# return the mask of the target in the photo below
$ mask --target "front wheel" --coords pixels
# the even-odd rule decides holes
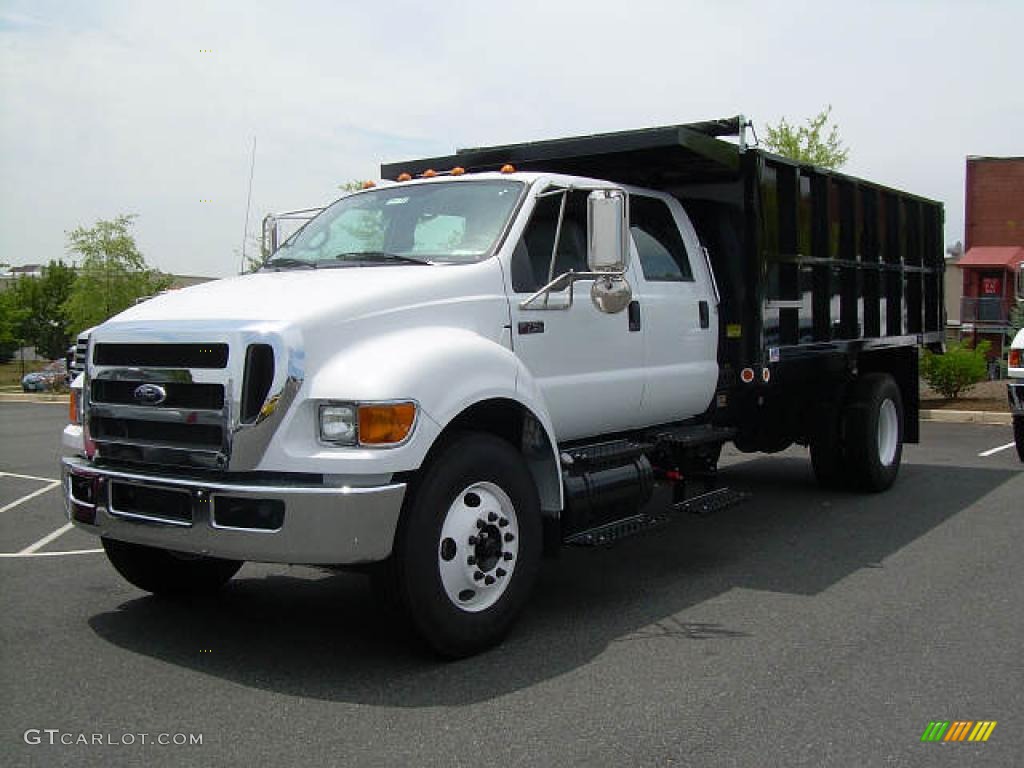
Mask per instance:
[[[1017,453],[1020,461],[1024,462],[1024,415],[1014,415],[1013,420],[1014,436]]]
[[[537,490],[521,455],[508,442],[487,434],[469,434],[453,439],[431,464],[408,502],[398,534],[392,563],[399,600],[416,631],[431,648],[443,656],[455,658],[471,655],[493,645],[504,637],[526,602],[539,570],[542,547],[542,528]]]
[[[147,546],[103,538],[102,544],[109,561],[121,576],[138,588],[159,595],[201,595],[215,592],[234,576],[241,567],[242,562],[184,554]]]

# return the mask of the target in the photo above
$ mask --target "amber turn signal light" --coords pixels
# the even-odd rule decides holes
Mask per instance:
[[[416,407],[414,403],[404,402],[405,403],[360,405],[358,411],[358,436],[360,445],[391,445],[400,443],[408,437],[414,424],[416,415]]]
[[[75,425],[79,424],[79,404],[80,390],[73,388],[70,390],[69,407],[69,414],[68,412],[69,423]]]

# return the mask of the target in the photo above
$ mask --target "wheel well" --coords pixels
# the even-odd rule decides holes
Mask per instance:
[[[538,418],[524,405],[511,399],[497,398],[476,403],[462,411],[446,425],[427,455],[424,465],[430,462],[434,454],[457,433],[470,431],[489,433],[508,441],[524,456],[538,491],[541,508],[545,517],[558,518],[562,508],[560,471],[555,459],[554,447],[550,437]]]

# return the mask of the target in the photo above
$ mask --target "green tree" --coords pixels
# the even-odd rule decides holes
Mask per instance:
[[[81,257],[77,279],[65,306],[71,329],[76,333],[100,323],[133,305],[138,299],[155,294],[169,287],[172,281],[171,277],[149,267],[138,249],[131,231],[135,215],[121,215],[111,220],[98,220],[91,228],[79,227],[68,233],[68,250]]]
[[[794,160],[837,170],[846,163],[849,157],[849,148],[842,143],[837,125],[828,126],[833,106],[829,105],[814,117],[807,119],[805,125],[793,126],[783,117],[777,125],[766,125],[764,144],[772,151]]]
[[[76,274],[73,268],[61,261],[51,261],[38,278],[22,276],[7,291],[18,310],[16,334],[19,339],[35,347],[39,354],[49,359],[61,358],[71,342],[71,334],[65,307],[76,279]]]
[[[14,288],[10,287],[6,290],[0,290],[0,363],[8,362],[19,348],[23,345],[20,333],[23,326],[25,311],[21,306],[14,292]]]

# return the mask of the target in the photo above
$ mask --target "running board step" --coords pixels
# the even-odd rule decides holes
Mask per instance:
[[[598,546],[614,542],[670,522],[679,512],[686,512],[700,516],[706,516],[746,500],[750,494],[725,488],[721,488],[675,504],[664,512],[656,514],[642,513],[608,523],[570,535],[564,540],[565,545],[582,546]]]
[[[677,512],[685,512],[699,516],[706,516],[735,505],[748,499],[750,494],[746,492],[736,491],[729,488],[720,488],[704,494],[678,502],[673,505],[673,510]]]
[[[652,444],[623,439],[563,449],[560,454],[561,461],[563,468],[576,470],[601,466],[624,464],[635,459],[654,448]]]
[[[702,424],[700,425],[687,425],[664,430],[651,431],[644,436],[653,443],[668,444],[679,447],[690,447],[707,444],[721,444],[734,438],[739,430],[731,428]]]

